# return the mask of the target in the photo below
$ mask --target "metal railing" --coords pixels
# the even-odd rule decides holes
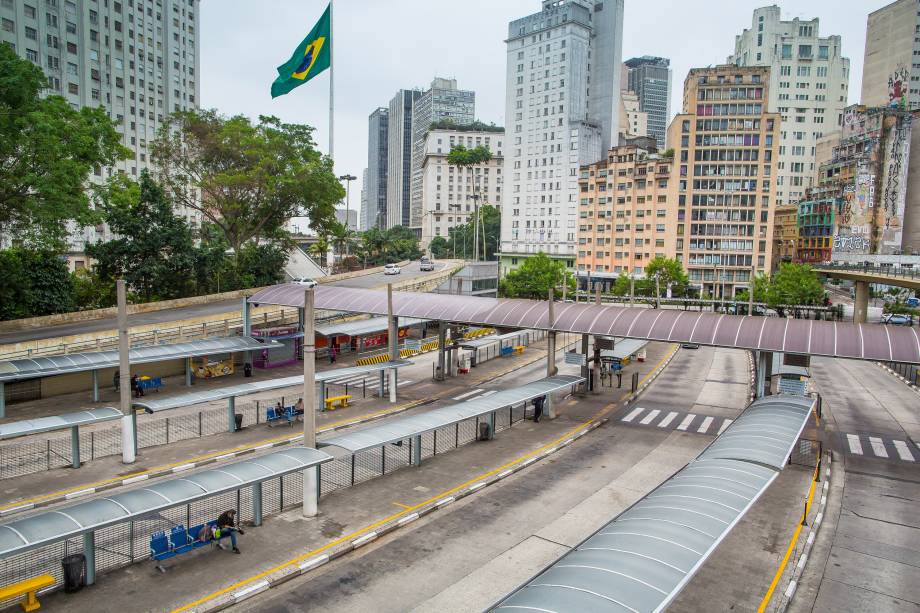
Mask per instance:
[[[861,265],[834,263],[826,263],[822,264],[814,264],[813,267],[817,272],[827,271],[846,272],[854,272],[915,280],[920,280],[920,270],[911,267],[903,266],[885,265],[865,264]]]

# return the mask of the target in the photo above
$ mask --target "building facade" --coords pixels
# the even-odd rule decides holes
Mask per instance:
[[[575,264],[578,203],[578,174],[580,166],[598,161],[616,141],[619,124],[623,0],[543,0],[542,11],[511,22],[508,29],[507,49],[505,178],[507,187],[501,229],[501,257],[503,273],[514,267],[523,259],[540,251],[572,268]]]
[[[770,78],[770,68],[722,65],[713,67],[691,69],[684,83],[683,110],[670,125],[668,141],[675,149],[675,175],[671,181],[677,200],[676,256],[683,261],[691,283],[708,295],[718,298],[732,296],[739,290],[748,288],[752,272],[769,273],[773,244],[773,214],[775,203],[775,164],[780,126],[780,115],[766,112]]]
[[[849,71],[849,59],[842,57],[841,38],[837,36],[820,37],[818,19],[782,21],[779,7],[775,5],[757,9],[753,13],[752,26],[736,36],[734,51],[727,62],[740,66],[764,66],[770,68],[771,79],[766,109],[780,114],[782,123],[776,168],[777,205],[796,204],[805,194],[805,190],[812,185],[816,167],[815,160],[817,144],[824,134],[837,130],[842,120],[843,109],[847,106]]]
[[[367,182],[368,186],[367,206],[364,229],[375,227],[383,229],[387,228],[388,169],[389,123],[389,108],[380,107],[370,114],[369,118]]]
[[[655,138],[658,149],[663,151],[666,145],[666,139],[668,123],[670,116],[670,100],[672,71],[669,66],[669,59],[665,58],[649,56],[628,59],[625,63],[628,73],[628,82],[624,88],[635,93],[638,97],[640,110],[648,115],[648,124],[647,135]]]
[[[407,227],[410,225],[412,168],[413,116],[414,107],[422,92],[418,90],[400,90],[389,103],[388,116],[387,181],[386,216],[386,229],[399,225]]]
[[[102,2],[95,0],[3,0],[0,4],[0,43],[9,43],[18,55],[41,67],[49,80],[48,94],[63,96],[74,108],[103,107],[114,122],[122,143],[130,152],[128,157],[90,177],[91,181],[100,182],[119,171],[135,179],[151,164],[150,148],[158,130],[170,113],[197,108],[200,100],[199,0],[129,0]],[[77,258],[87,242],[111,239],[107,227],[101,226],[75,230],[71,238],[71,249]],[[194,225],[200,224],[200,213],[182,208],[177,212]]]
[[[896,107],[909,110],[920,109],[920,62],[916,51],[920,37],[920,10],[915,0],[899,0],[869,14],[867,24],[860,103],[869,107]]]
[[[798,220],[799,206],[796,204],[775,206],[774,218],[773,239],[774,243],[772,257],[771,271],[777,271],[781,263],[797,261],[798,236]]]
[[[368,170],[366,167],[362,172],[362,183],[360,199],[360,211],[358,219],[359,224],[358,229],[362,231],[366,230],[370,227],[367,223],[369,206],[368,201]]]
[[[499,127],[492,131],[484,131],[449,129],[433,129],[428,132],[425,141],[422,171],[422,200],[421,247],[425,250],[435,236],[450,238],[450,228],[467,223],[474,219],[475,204],[496,206],[501,209],[503,202],[503,181],[505,133]],[[492,159],[469,170],[458,168],[447,163],[447,157],[453,147],[459,145],[469,148],[484,146],[492,152]]]
[[[622,273],[641,278],[649,261],[657,256],[675,257],[676,232],[679,219],[675,197],[671,190],[672,159],[660,156],[654,147],[645,148],[634,145],[624,145],[610,149],[605,160],[581,167],[579,181],[579,222],[578,231],[577,276],[594,280],[613,280]]]
[[[421,229],[423,212],[422,197],[422,166],[424,161],[426,148],[426,134],[433,123],[446,122],[460,126],[472,124],[475,119],[475,92],[468,90],[459,90],[456,79],[445,79],[436,77],[428,90],[424,91],[413,106],[412,182],[410,212],[410,228]]]
[[[636,93],[624,89],[621,93],[620,122],[618,140],[619,145],[624,138],[629,138],[650,136],[648,133],[648,113],[641,111],[638,97]]]

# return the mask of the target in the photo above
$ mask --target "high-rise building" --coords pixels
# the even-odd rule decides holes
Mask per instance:
[[[691,283],[715,298],[734,296],[737,290],[749,287],[752,272],[769,272],[773,242],[773,213],[775,202],[776,153],[780,128],[780,115],[767,112],[765,102],[769,96],[770,69],[766,67],[721,66],[691,69],[684,83],[683,112],[675,117],[669,128],[668,143],[674,147],[676,172],[671,182],[677,201],[676,255],[683,261]]]
[[[422,92],[418,90],[400,90],[389,103],[388,124],[387,174],[386,228],[400,225],[408,227],[410,225],[412,169],[413,129],[413,109]]]
[[[917,59],[917,34],[920,30],[920,10],[916,0],[898,0],[869,14],[867,21],[866,39],[860,103],[869,107],[896,107],[911,110],[920,108],[920,63]]]
[[[447,122],[460,126],[471,124],[475,118],[475,92],[458,89],[456,80],[435,77],[430,88],[422,93],[414,105],[412,122],[413,132],[411,200],[409,226],[417,229],[421,227],[423,211],[422,198],[422,166],[425,158],[426,134],[433,123]]]
[[[659,149],[664,150],[670,112],[670,96],[672,71],[669,66],[669,59],[665,58],[649,56],[643,56],[626,60],[625,65],[628,71],[628,82],[624,88],[636,93],[639,99],[639,110],[648,114],[648,124],[647,135],[655,138]]]
[[[779,6],[758,8],[753,12],[752,27],[736,37],[734,51],[727,62],[740,66],[765,66],[771,68],[767,111],[781,114],[781,128],[775,179],[778,205],[795,204],[804,196],[814,177],[817,142],[824,134],[836,130],[840,124],[847,101],[849,73],[849,59],[842,57],[841,38],[837,36],[819,37],[819,19],[782,21]]]
[[[634,92],[626,90],[622,90],[621,95],[619,139],[641,137],[648,136],[648,114],[640,110],[640,106],[638,96]]]
[[[200,99],[199,0],[148,0],[99,2],[95,0],[3,0],[0,4],[0,43],[9,43],[18,55],[41,67],[49,79],[49,88],[46,93],[63,96],[74,108],[103,106],[115,123],[123,144],[131,153],[128,158],[98,172],[91,180],[100,181],[120,171],[135,179],[150,163],[150,147],[158,129],[172,112],[197,108]],[[75,253],[81,252],[85,243],[108,239],[108,229],[100,226],[73,233],[71,248]],[[190,210],[180,210],[193,223],[200,223],[200,214]]]
[[[368,225],[369,208],[368,199],[369,195],[368,178],[368,170],[366,167],[362,172],[362,182],[360,204],[359,225],[358,229],[363,231],[372,227]]]
[[[449,238],[449,229],[472,221],[477,202],[480,206],[489,205],[501,208],[503,203],[504,130],[498,127],[480,130],[437,128],[429,130],[425,141],[425,152],[422,171],[422,203],[421,244],[424,249],[436,235]],[[492,153],[492,159],[469,169],[456,167],[447,163],[447,158],[452,148],[460,145],[470,149],[482,145]]]
[[[641,277],[648,262],[656,256],[675,257],[677,217],[676,196],[671,193],[672,159],[660,156],[654,147],[647,148],[631,144],[610,148],[606,159],[582,167],[580,173],[580,189],[577,270],[578,278],[609,285],[622,273]]]
[[[381,107],[375,110],[369,117],[368,152],[367,182],[368,186],[367,197],[368,204],[365,211],[364,230],[376,227],[383,229],[387,228],[388,169],[389,125],[389,109]]]
[[[505,185],[507,193],[503,203],[501,238],[502,268],[507,271],[529,255],[542,252],[574,269],[576,253],[576,227],[578,207],[578,174],[580,166],[602,159],[611,145],[616,144],[619,125],[623,0],[543,0],[540,12],[509,22],[507,42]]]

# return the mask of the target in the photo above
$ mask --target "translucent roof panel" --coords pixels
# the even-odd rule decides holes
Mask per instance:
[[[557,303],[554,307],[553,330],[673,342],[691,342],[706,345],[874,360],[920,363],[920,335],[915,328],[850,323],[732,315],[681,310]],[[511,300],[479,297],[405,292],[393,292],[394,313],[401,317],[414,317],[489,326],[550,329],[547,301]],[[387,293],[380,290],[319,285],[315,290],[315,304],[318,309],[385,315],[387,311]],[[248,300],[253,303],[303,307],[303,286],[288,284],[263,289]]]
[[[319,446],[337,446],[354,453],[412,437],[467,419],[479,416],[561,390],[584,381],[583,377],[560,375],[539,380],[514,389],[506,390],[453,405],[402,418],[391,418],[381,423],[362,430],[340,434],[320,441]]]
[[[0,383],[4,382],[94,370],[119,366],[118,351],[95,352],[20,359],[0,362]],[[200,340],[181,343],[135,347],[130,350],[129,359],[131,364],[139,364],[207,355],[270,348],[279,348],[284,346],[274,341],[263,342],[250,338],[235,336]]]
[[[0,440],[80,426],[103,422],[121,418],[123,414],[118,409],[111,407],[103,407],[53,416],[44,417],[28,420],[0,424]]]
[[[496,335],[487,336],[468,340],[459,340],[456,344],[465,349],[475,349],[507,341],[514,341],[523,335],[527,334],[527,330],[523,330],[496,336]]]
[[[146,515],[184,504],[331,461],[332,457],[318,450],[301,447],[294,447],[208,470],[158,482],[152,485],[39,513],[0,525],[0,557],[5,557],[111,525],[135,520]]]
[[[633,339],[627,339],[617,338],[614,343],[614,350],[601,350],[601,356],[619,359],[623,359],[640,351],[648,344],[648,341]]]
[[[329,324],[320,324],[315,326],[316,333],[327,337],[340,335],[351,336],[359,336],[369,334],[384,332],[388,330],[388,317],[374,317],[369,319],[356,321],[344,322]],[[418,325],[426,322],[428,320],[409,317],[399,317],[398,323],[400,327]]]
[[[152,413],[224,399],[280,389],[293,386],[303,385],[304,379],[302,375],[246,383],[195,392],[164,398],[145,397],[133,402],[133,406],[145,409],[147,413]],[[397,360],[363,366],[350,367],[321,371],[316,373],[317,382],[352,376],[394,368],[399,368],[412,364],[410,360]]]

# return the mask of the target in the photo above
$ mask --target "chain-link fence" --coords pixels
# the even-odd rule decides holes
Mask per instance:
[[[818,463],[820,455],[823,449],[822,441],[806,438],[800,438],[790,453],[789,462],[790,465],[795,465],[811,467],[816,467]]]

